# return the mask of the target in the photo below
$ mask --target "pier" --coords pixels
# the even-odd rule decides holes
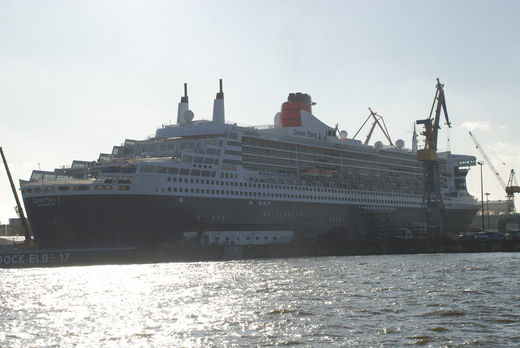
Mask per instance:
[[[306,242],[296,242],[291,244],[194,246],[178,245],[142,248],[136,247],[114,248],[70,249],[51,249],[47,250],[29,249],[17,249],[15,244],[0,250],[0,268],[60,267],[67,266],[80,266],[110,264],[124,264],[178,262],[213,261],[276,258],[309,257],[403,254],[460,253],[491,252],[520,252],[520,239],[503,240],[491,240],[477,239],[457,240],[440,238],[438,239],[391,239],[346,241],[340,242],[332,240],[317,241],[312,243]]]

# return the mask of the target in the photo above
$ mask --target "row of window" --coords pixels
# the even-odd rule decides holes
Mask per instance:
[[[396,173],[398,172],[407,175],[417,175],[418,173],[422,173],[423,168],[408,166],[404,167],[394,163],[383,163],[371,161],[362,161],[362,163],[356,163],[351,160],[347,161],[344,160],[340,167],[339,162],[331,162],[330,160],[315,158],[306,160],[305,156],[298,154],[298,160],[291,157],[288,159],[270,157],[266,157],[255,155],[249,155],[245,154],[242,156],[244,163],[252,164],[277,166],[290,169],[296,168],[298,163],[301,166],[311,166],[323,163],[329,164],[330,163],[334,165],[334,169],[336,170],[348,168],[349,170],[353,168],[360,171],[361,176],[365,172],[366,174],[375,175],[375,173]]]
[[[226,164],[237,165],[241,165],[242,163],[243,162],[239,160],[223,159],[223,163]]]
[[[225,195],[231,196],[252,197],[298,199],[328,201],[334,201],[364,203],[389,204],[399,205],[410,204],[416,206],[422,205],[420,201],[402,201],[378,199],[374,199],[347,197],[333,197],[329,196],[281,193],[259,192],[212,189],[191,188],[175,187],[167,187],[167,192],[181,193],[202,194]],[[111,190],[113,189],[125,191],[130,190],[130,186],[122,185],[117,186],[103,185],[97,185],[94,190]],[[76,185],[72,189],[79,191],[89,190],[89,186],[83,185]],[[70,186],[60,186],[56,188],[60,191],[68,191]],[[54,191],[56,187],[48,186],[42,189],[46,191]],[[217,180],[217,185],[228,185],[231,183]],[[31,194],[34,189],[29,188],[21,191]],[[41,192],[42,188],[36,187],[34,190],[35,193]],[[191,183],[194,183],[193,179],[190,179]],[[178,182],[182,182],[181,177]],[[206,180],[207,185],[210,180]],[[212,185],[215,181],[211,180]],[[267,184],[258,184],[263,186]],[[232,182],[232,184],[237,184]]]
[[[112,188],[114,188],[118,190],[122,190],[125,191],[130,190],[130,186],[111,186],[107,185],[101,186],[103,185],[101,185],[95,186],[95,189],[98,190],[112,190]]]
[[[230,237],[225,237],[225,241],[228,242],[232,242],[234,241],[230,240]],[[277,236],[272,236],[271,239],[273,240],[277,240]],[[251,240],[251,238],[250,236],[246,236],[245,239],[247,240]],[[216,236],[215,239],[217,241],[221,240],[220,239],[219,236]],[[260,237],[256,235],[255,240],[260,240]],[[264,236],[264,240],[268,240],[268,236]],[[240,237],[237,237],[236,240],[239,241],[240,239]],[[224,241],[224,238],[223,239]]]
[[[368,196],[376,196],[382,198],[386,197],[401,198],[418,198],[416,195],[399,193],[381,192],[360,191],[352,190],[345,190],[333,188],[321,187],[313,187],[299,186],[283,185],[263,183],[250,183],[231,181],[199,179],[175,177],[168,177],[166,182],[181,183],[186,183],[208,185],[244,187],[277,190],[287,190],[311,192],[317,192],[337,194],[360,194]],[[229,173],[230,179],[233,174],[236,179],[236,174]]]
[[[131,174],[136,173],[137,169],[137,165],[132,165],[128,166],[119,166],[103,167],[101,170],[102,173],[127,173]]]
[[[218,165],[219,163],[219,159],[217,158],[205,157],[201,157],[189,155],[184,155],[182,158],[182,162],[188,163],[192,163],[191,162],[200,164],[205,163],[203,164]],[[219,149],[219,153],[220,155],[220,151]]]
[[[323,157],[326,156],[333,158],[339,158],[343,157],[365,159],[363,160],[371,161],[375,159],[377,155],[370,153],[365,153],[345,151],[333,150],[328,148],[303,145],[255,138],[243,137],[242,139],[243,145],[248,145],[266,149],[271,149],[281,151],[288,151],[292,153],[305,154],[315,154]]]
[[[215,177],[217,172],[208,170],[200,169],[192,169],[172,167],[170,168],[159,166],[148,165],[144,165],[140,167],[140,172],[152,173],[180,175],[200,176],[209,177]]]
[[[178,150],[180,148],[181,150],[188,149],[200,148],[204,146],[212,145],[216,145],[216,139],[212,139],[205,141],[184,141],[176,144],[177,140],[166,143],[162,142],[143,143],[137,142],[130,140],[125,141],[124,147],[114,146],[113,151],[113,155],[121,155],[150,153],[154,153]]]
[[[319,156],[319,161],[330,160],[336,162],[340,159],[344,159],[371,163],[380,162],[381,164],[385,163],[385,160],[378,161],[379,158],[388,158],[390,162],[400,166],[416,167],[419,171],[422,167],[415,157],[407,152],[403,152],[399,153],[394,151],[385,151],[379,154],[362,151],[362,152],[347,150],[334,150],[325,147],[313,146],[261,139],[244,136],[243,139],[243,151],[260,154],[265,154],[278,157],[287,157],[292,158],[296,152],[298,155],[298,159],[310,159],[315,160],[313,156]]]
[[[284,193],[255,192],[247,191],[222,190],[218,189],[188,188],[179,187],[173,186],[175,187],[167,187],[167,192],[180,193],[204,194],[251,197],[258,197],[286,199],[297,199],[310,200],[331,201],[352,202],[361,203],[367,203],[388,204],[401,205],[408,204],[417,206],[421,205],[421,201],[399,201],[393,200],[371,199],[347,197],[338,197],[315,195],[288,194]]]
[[[241,157],[242,156],[242,152],[240,151],[229,150],[225,150],[225,153],[226,155],[237,156]]]
[[[31,193],[50,192],[55,190],[65,192],[63,191],[68,191],[71,189],[69,186],[60,186],[56,187],[50,186],[42,188],[40,187],[23,189],[21,193]],[[130,186],[122,185],[117,186],[103,185],[99,185],[95,186],[95,190],[111,190],[114,188],[118,190],[130,190]],[[71,187],[75,191],[87,191],[91,188],[87,185],[78,185]]]
[[[275,211],[277,212],[269,211],[264,211],[262,215],[265,217],[287,217],[304,219],[305,218],[310,218],[310,214],[309,213],[297,212],[287,212]]]
[[[114,183],[123,184],[130,184],[133,182],[134,178],[133,176],[125,176],[121,177],[113,176],[101,176],[96,179],[95,183],[98,184],[116,184]]]
[[[57,181],[66,180],[70,179],[70,177],[65,175],[57,174],[53,172],[37,171],[36,170],[32,172],[30,180],[32,182],[42,181],[40,182],[49,181]]]

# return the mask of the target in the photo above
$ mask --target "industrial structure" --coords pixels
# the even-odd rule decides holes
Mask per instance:
[[[25,243],[26,246],[33,246],[33,241],[29,226],[18,197],[14,183],[3,151],[2,147],[0,147],[0,154],[2,158],[4,165],[11,187],[17,206],[17,211],[19,215],[24,229]]]
[[[420,134],[425,137],[425,144],[423,149],[417,150],[417,159],[423,163],[424,173],[424,183],[423,204],[426,226],[429,231],[433,230],[434,224],[432,220],[432,216],[439,216],[439,223],[438,227],[441,234],[450,234],[450,230],[447,216],[442,196],[439,180],[440,175],[439,170],[439,164],[437,154],[438,131],[440,127],[441,110],[445,116],[446,125],[451,128],[451,124],[449,120],[446,104],[443,86],[437,78],[436,92],[429,117],[423,120],[417,120],[416,123],[424,126],[424,131]],[[433,112],[435,108],[435,115]]]
[[[353,137],[354,140],[356,137],[363,128],[371,118],[374,120],[371,126],[368,134],[364,143],[365,145],[369,144],[372,135],[375,129],[376,125],[380,128],[382,132],[385,136],[389,143],[392,147],[394,145],[392,141],[388,131],[385,123],[383,117],[375,112],[369,107],[370,114],[356,133]]]
[[[511,169],[509,178],[507,184],[506,183],[484,150],[470,130],[469,133],[476,147],[485,160],[488,165],[490,169],[493,173],[506,193],[507,199],[507,215],[511,215],[516,214],[516,211],[514,203],[514,194],[520,192],[520,187],[517,182],[514,169]]]

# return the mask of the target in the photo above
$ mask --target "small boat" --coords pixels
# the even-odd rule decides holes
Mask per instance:
[[[305,176],[316,177],[321,175],[321,171],[319,169],[307,168],[302,170],[301,169],[300,174],[301,176]]]
[[[323,170],[319,170],[319,174],[321,177],[330,178],[334,175],[334,171],[329,170],[325,170],[321,169]]]

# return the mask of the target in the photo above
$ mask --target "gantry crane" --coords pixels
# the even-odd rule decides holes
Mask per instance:
[[[389,144],[393,146],[393,143],[391,139],[385,123],[382,116],[379,115],[375,112],[369,107],[370,114],[356,133],[353,138],[354,140],[361,130],[370,119],[373,118],[374,122],[373,122],[364,144],[368,144],[375,128],[377,124],[389,142]]]
[[[429,117],[423,120],[417,120],[416,123],[424,126],[424,131],[420,133],[425,137],[425,144],[423,149],[417,150],[417,159],[423,163],[424,177],[423,206],[427,230],[431,232],[433,224],[432,217],[439,217],[439,224],[440,234],[451,234],[451,230],[441,193],[439,165],[437,155],[438,130],[440,129],[440,125],[441,112],[443,112],[447,126],[451,128],[451,124],[448,115],[443,87],[438,78],[437,79],[436,91]],[[435,114],[433,113],[435,108]]]
[[[493,173],[506,193],[507,199],[507,215],[515,214],[516,212],[514,204],[514,194],[520,192],[520,187],[517,182],[514,170],[512,168],[509,177],[507,184],[505,182],[502,177],[493,164],[474,135],[469,130],[469,133],[476,147],[484,158],[490,169]]]

